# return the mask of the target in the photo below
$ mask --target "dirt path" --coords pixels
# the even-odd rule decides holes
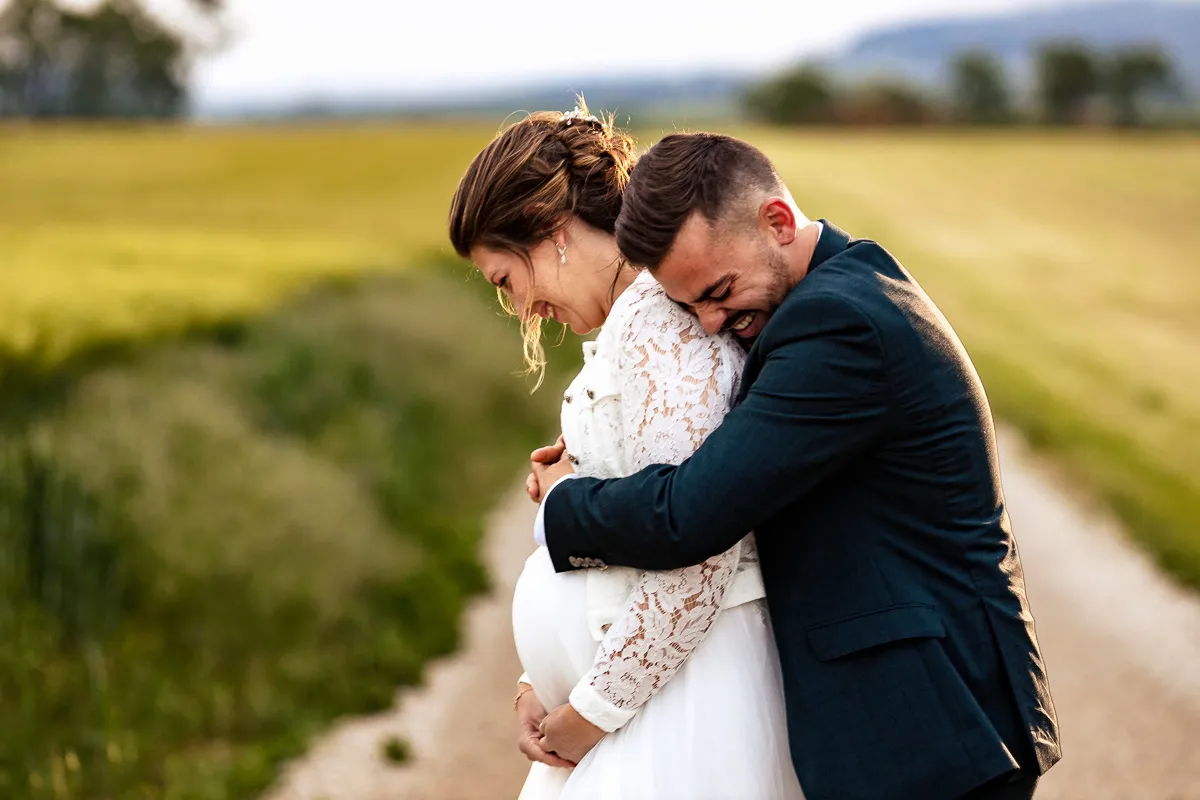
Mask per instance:
[[[516,749],[512,700],[521,671],[512,640],[510,603],[517,576],[534,546],[531,535],[535,507],[515,485],[507,500],[496,509],[488,523],[485,554],[494,581],[494,593],[472,604],[464,625],[464,646],[457,654],[432,666],[426,686],[400,694],[396,709],[377,715],[349,720],[331,730],[305,758],[286,771],[279,787],[264,800],[497,800],[516,797],[529,765]],[[380,758],[381,743],[396,735],[412,745],[410,765],[395,767]]]
[[[1062,491],[1054,473],[1029,457],[1015,435],[1007,431],[1001,441],[1003,477],[1013,523],[1026,573],[1028,589],[1062,730],[1064,758],[1042,781],[1038,800],[1200,800],[1200,598],[1169,583],[1106,516],[1085,508]]]
[[[1105,517],[1093,513],[1062,491],[1054,473],[1028,456],[1015,435],[1002,431],[1001,446],[1005,485],[1063,733],[1065,758],[1043,781],[1038,800],[1200,800],[1200,599],[1169,584]],[[486,547],[497,590],[470,610],[465,647],[459,654],[434,666],[428,686],[404,695],[397,710],[336,726],[304,759],[288,770],[270,800],[493,800],[516,797],[525,768],[512,743],[511,694],[518,669],[507,616],[513,583],[529,550],[533,506],[517,491],[493,514]],[[388,767],[379,756],[381,741],[395,734],[413,743],[414,758],[410,766]]]

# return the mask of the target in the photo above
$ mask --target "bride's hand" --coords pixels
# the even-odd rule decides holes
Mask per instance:
[[[541,501],[541,492],[536,472],[536,465],[549,465],[559,462],[565,453],[565,440],[561,434],[553,445],[542,447],[532,452],[530,457],[531,465],[531,471],[526,480],[526,491],[532,501],[536,503]]]
[[[543,719],[540,726],[543,737],[540,744],[543,749],[577,764],[605,737],[605,732],[584,718],[569,704],[564,704]]]
[[[532,691],[525,689],[516,703],[516,712],[519,726],[518,741],[519,750],[531,761],[544,763],[552,767],[574,768],[574,764],[546,751],[541,744],[542,736],[540,726],[547,713],[545,708]]]
[[[563,458],[549,465],[540,464],[536,462],[531,463],[532,477],[536,479],[537,489],[537,502],[541,502],[549,491],[561,478],[574,473],[574,469],[568,459]],[[532,495],[532,484],[527,482],[527,487]]]

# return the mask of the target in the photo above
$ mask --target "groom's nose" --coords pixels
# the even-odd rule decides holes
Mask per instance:
[[[728,313],[722,309],[711,306],[706,306],[698,310],[697,315],[706,332],[710,334],[715,334],[722,330],[728,317]]]

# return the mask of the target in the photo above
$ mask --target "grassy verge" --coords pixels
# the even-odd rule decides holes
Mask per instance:
[[[388,278],[359,278],[311,291],[274,314],[181,342],[164,344],[26,391],[32,402],[9,409],[0,438],[0,688],[5,720],[0,729],[0,796],[16,798],[247,798],[268,784],[280,763],[338,715],[387,707],[397,685],[416,682],[427,659],[454,649],[462,604],[487,583],[476,553],[482,517],[527,450],[553,423],[553,391],[528,398],[528,386],[512,376],[519,352],[515,334],[478,289],[429,273]]]
[[[1137,437],[1095,422],[1074,405],[1065,401],[1022,365],[1003,355],[981,348],[974,353],[974,361],[987,382],[987,391],[997,414],[1020,429],[1032,447],[1047,454],[1063,465],[1100,504],[1115,513],[1150,552],[1162,567],[1186,584],[1200,589],[1200,539],[1195,524],[1200,518],[1200,492],[1189,478],[1175,473],[1141,445]]]

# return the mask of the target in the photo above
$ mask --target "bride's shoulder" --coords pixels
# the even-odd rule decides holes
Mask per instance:
[[[700,374],[705,370],[716,370],[720,391],[713,393],[713,400],[730,397],[735,390],[746,354],[728,333],[708,334],[699,319],[670,297],[651,273],[643,271],[615,302],[598,340],[596,353],[612,363],[619,372],[629,369],[644,377],[663,370],[676,376],[666,383],[676,385],[679,373]]]
[[[669,297],[651,273],[643,270],[634,281],[617,300],[604,327],[604,331],[620,341],[628,341],[658,334],[682,334],[705,335],[698,319]]]

